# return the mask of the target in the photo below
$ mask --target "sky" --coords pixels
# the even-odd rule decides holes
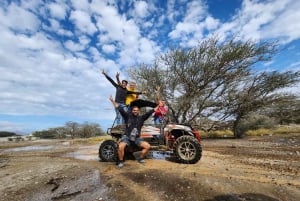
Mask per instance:
[[[67,121],[97,123],[105,130],[111,125],[116,115],[108,97],[115,94],[115,89],[105,78],[101,73],[101,69],[105,70],[110,77],[115,78],[116,73],[120,72],[120,79],[129,79],[126,73],[127,68],[143,63],[152,64],[155,58],[166,52],[168,47],[194,47],[200,42],[216,34],[223,41],[233,36],[237,36],[241,40],[270,41],[278,41],[281,50],[272,60],[261,65],[259,70],[277,70],[281,72],[288,70],[300,70],[300,1],[289,0],[152,0],[47,0],[1,0],[0,6],[0,131],[9,131],[27,134],[34,131],[64,126]],[[300,85],[289,89],[294,92],[300,91]]]

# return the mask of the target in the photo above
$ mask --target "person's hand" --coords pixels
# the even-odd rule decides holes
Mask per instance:
[[[160,91],[160,86],[156,86],[156,90],[159,91]]]
[[[118,108],[119,106],[119,104],[115,102],[111,94],[109,98],[109,99],[112,103],[115,108]]]
[[[117,72],[116,77],[118,78],[120,74],[121,73]]]
[[[102,74],[105,75],[105,72],[103,68],[102,70]]]
[[[109,100],[112,102],[114,102],[114,100],[112,96],[113,95],[110,95]]]
[[[159,105],[158,105],[154,108],[153,108],[155,112],[158,112],[159,110]]]

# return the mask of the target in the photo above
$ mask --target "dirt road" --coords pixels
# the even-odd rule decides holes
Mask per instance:
[[[98,162],[98,150],[99,144],[81,143],[70,141],[40,141],[15,143],[9,142],[0,142],[0,201],[44,201],[57,200],[92,201],[96,200],[115,201],[171,201],[243,201],[247,200],[276,201],[300,201],[300,136],[299,136],[279,137],[271,136],[240,139],[219,139],[202,141],[203,155],[200,161],[194,165],[179,164],[171,161],[156,159],[147,159],[145,165],[139,164],[135,161],[126,161],[124,168],[118,169],[114,163]]]

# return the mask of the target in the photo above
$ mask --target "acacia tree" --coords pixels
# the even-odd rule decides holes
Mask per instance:
[[[213,37],[200,43],[196,47],[188,49],[182,48],[173,49],[156,59],[153,65],[148,65],[142,64],[136,67],[132,67],[129,71],[130,76],[134,79],[149,92],[148,98],[154,100],[154,91],[157,85],[161,85],[161,94],[166,99],[169,111],[169,120],[177,123],[192,124],[203,118],[213,118],[222,121],[230,119],[234,120],[234,130],[236,137],[241,135],[236,128],[241,119],[250,112],[260,107],[271,103],[277,100],[280,95],[275,93],[277,89],[289,86],[299,81],[299,72],[288,72],[282,73],[274,71],[270,73],[266,72],[261,72],[257,73],[253,70],[256,63],[270,60],[277,51],[277,47],[275,43],[256,43],[250,40],[245,42],[233,39],[227,42],[221,43],[218,38]]]
[[[70,121],[69,121],[65,123],[65,126],[71,136],[72,140],[75,136],[76,137],[77,132],[78,134],[79,127],[79,123]]]
[[[292,123],[296,123],[298,124],[300,123],[300,119],[299,115],[300,111],[300,98],[294,95],[284,95],[286,96],[282,96],[281,100],[277,101],[277,102],[267,106],[267,107],[262,108],[259,112],[260,113],[274,117],[281,125]]]
[[[79,130],[79,133],[80,137],[87,138],[98,135],[101,133],[103,133],[100,126],[98,124],[92,123],[92,124],[88,122],[84,122],[81,126]]]
[[[224,94],[223,99],[223,105],[220,106],[223,108],[223,113],[230,117],[234,117],[233,130],[237,138],[243,135],[242,129],[239,129],[239,124],[243,118],[245,118],[249,113],[257,111],[262,108],[274,104],[281,102],[287,98],[286,94],[280,92],[276,92],[276,90],[283,88],[292,84],[299,81],[299,72],[294,73],[294,72],[289,71],[281,73],[275,71],[271,72],[264,72],[252,76],[248,76],[244,82],[239,82],[239,86],[231,89],[228,94]]]

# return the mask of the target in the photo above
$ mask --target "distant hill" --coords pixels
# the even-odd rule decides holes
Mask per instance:
[[[0,137],[8,137],[13,136],[17,136],[19,135],[13,132],[4,131],[0,131]]]

